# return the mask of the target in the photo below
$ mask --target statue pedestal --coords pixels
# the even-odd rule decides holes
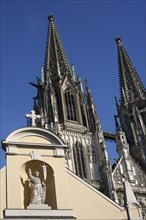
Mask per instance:
[[[28,209],[34,210],[32,209],[38,210],[49,209],[50,211],[51,207],[51,206],[46,205],[48,204],[29,204],[31,205],[27,206],[27,210]]]
[[[4,213],[5,217],[6,218],[10,220],[11,219],[16,220],[21,219],[19,220],[29,219],[27,220],[33,219],[37,219],[42,220],[46,219],[50,220],[54,219],[55,220],[75,220],[76,218],[74,217],[73,210],[71,209],[64,209],[54,210],[42,209],[36,208],[38,209],[5,209]],[[39,206],[38,204],[37,206]]]

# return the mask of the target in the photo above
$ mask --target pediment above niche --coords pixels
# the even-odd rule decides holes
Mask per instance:
[[[50,131],[45,129],[34,127],[26,127],[14,131],[7,137],[5,141],[2,142],[3,149],[10,155],[23,154],[31,156],[31,158],[35,159],[39,158],[41,154],[46,155],[46,153],[51,156],[58,157],[64,157],[64,151],[67,146],[57,135]],[[36,149],[35,151],[33,150]]]
[[[9,135],[3,143],[4,147],[6,145],[23,145],[23,143],[26,145],[38,145],[51,146],[51,145],[63,148],[66,147],[66,146],[60,138],[55,134],[50,131],[49,131],[45,129],[34,127],[27,127],[23,128],[16,130]]]
[[[39,143],[44,144],[42,143],[47,144],[51,144],[53,143],[48,140],[39,136],[29,135],[27,136],[25,136],[19,139],[19,142],[28,143]]]

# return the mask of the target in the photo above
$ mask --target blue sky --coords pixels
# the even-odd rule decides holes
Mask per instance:
[[[115,40],[115,36],[121,36],[124,45],[141,79],[146,87],[146,72],[145,68],[146,54],[146,30],[145,26],[146,14],[146,4],[144,0],[120,0],[111,1],[113,0],[63,1],[64,0],[57,1],[21,0],[17,1],[13,0],[1,0],[1,80],[1,139],[5,139],[12,131],[18,128],[26,126],[25,114],[32,110],[32,97],[35,96],[35,89],[28,84],[29,81],[35,81],[37,75],[40,77],[40,69],[44,62],[45,47],[47,34],[48,21],[47,16],[51,13],[53,14],[70,64],[74,64],[76,73],[79,74],[82,80],[87,79],[97,108],[98,115],[100,119],[103,130],[114,132],[114,115],[116,112],[114,97],[119,97],[118,69],[117,60],[117,52]],[[115,157],[114,146],[108,143],[108,147],[110,150],[110,157]],[[4,163],[4,152],[0,150],[1,154],[1,167]]]

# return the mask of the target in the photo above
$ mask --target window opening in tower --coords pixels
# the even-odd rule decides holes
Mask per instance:
[[[68,120],[77,121],[76,114],[75,103],[74,96],[70,90],[68,89],[66,89],[65,92],[65,96],[66,108],[67,118]]]

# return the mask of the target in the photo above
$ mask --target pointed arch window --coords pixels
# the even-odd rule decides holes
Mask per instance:
[[[76,113],[75,104],[75,100],[74,96],[69,88],[68,87],[65,91],[65,96],[66,108],[67,118],[68,120],[77,121]]]
[[[74,148],[73,150],[74,156],[75,170],[77,175],[83,179],[87,179],[87,176],[85,162],[85,156],[83,150],[83,146],[78,142],[76,142],[75,146],[74,144]]]

